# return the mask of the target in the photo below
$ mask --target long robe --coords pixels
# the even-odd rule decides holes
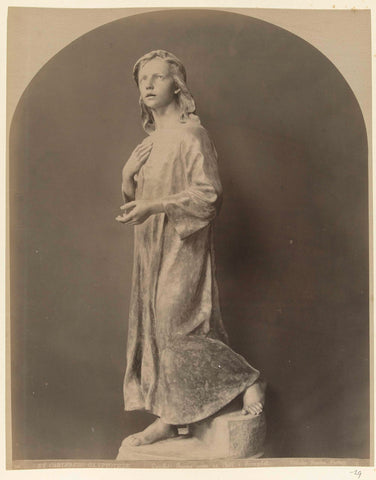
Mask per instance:
[[[162,418],[164,422],[177,425],[193,423],[214,414],[256,381],[260,373],[227,346],[227,336],[222,323],[215,272],[212,223],[221,203],[222,188],[218,173],[217,154],[206,130],[198,123],[189,121],[171,129],[155,131],[143,141],[153,143],[150,156],[137,175],[136,200],[162,200],[165,212],[150,216],[143,224],[135,226],[134,258],[127,352],[127,365],[124,382],[124,396],[125,410],[146,410]]]

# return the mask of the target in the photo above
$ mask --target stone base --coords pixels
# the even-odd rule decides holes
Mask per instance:
[[[259,456],[263,449],[266,432],[266,425],[264,412],[257,416],[249,414],[244,416],[240,411],[236,411],[216,416],[195,424],[191,426],[191,432],[193,436],[203,442],[207,447],[215,451],[219,458],[248,458],[257,455]]]
[[[134,446],[126,446],[123,442],[116,460],[196,460],[234,458],[258,458],[262,456],[266,430],[266,424],[264,414],[258,416],[242,415],[240,411],[236,411],[207,419],[190,426],[190,435],[180,435],[175,438],[161,441],[150,445]]]

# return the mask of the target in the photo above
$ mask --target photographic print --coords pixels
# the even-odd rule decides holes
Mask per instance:
[[[10,298],[7,328],[9,336],[8,469],[90,466],[137,467],[230,467],[300,465],[369,465],[372,459],[370,438],[369,173],[371,154],[371,10],[280,10],[193,8],[129,9],[62,9],[10,7],[8,13],[8,169]]]

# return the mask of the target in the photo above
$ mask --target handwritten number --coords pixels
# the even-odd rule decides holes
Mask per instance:
[[[353,475],[358,477],[359,480],[362,474],[361,470],[358,470],[356,469],[352,471],[349,473],[353,474]]]

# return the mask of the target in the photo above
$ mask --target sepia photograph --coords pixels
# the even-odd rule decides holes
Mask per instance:
[[[6,445],[8,470],[90,467],[131,468],[194,468],[306,466],[369,466],[373,464],[372,398],[371,237],[372,231],[371,10],[321,10],[234,8],[51,8],[10,6],[7,15],[7,132],[8,272]]]

